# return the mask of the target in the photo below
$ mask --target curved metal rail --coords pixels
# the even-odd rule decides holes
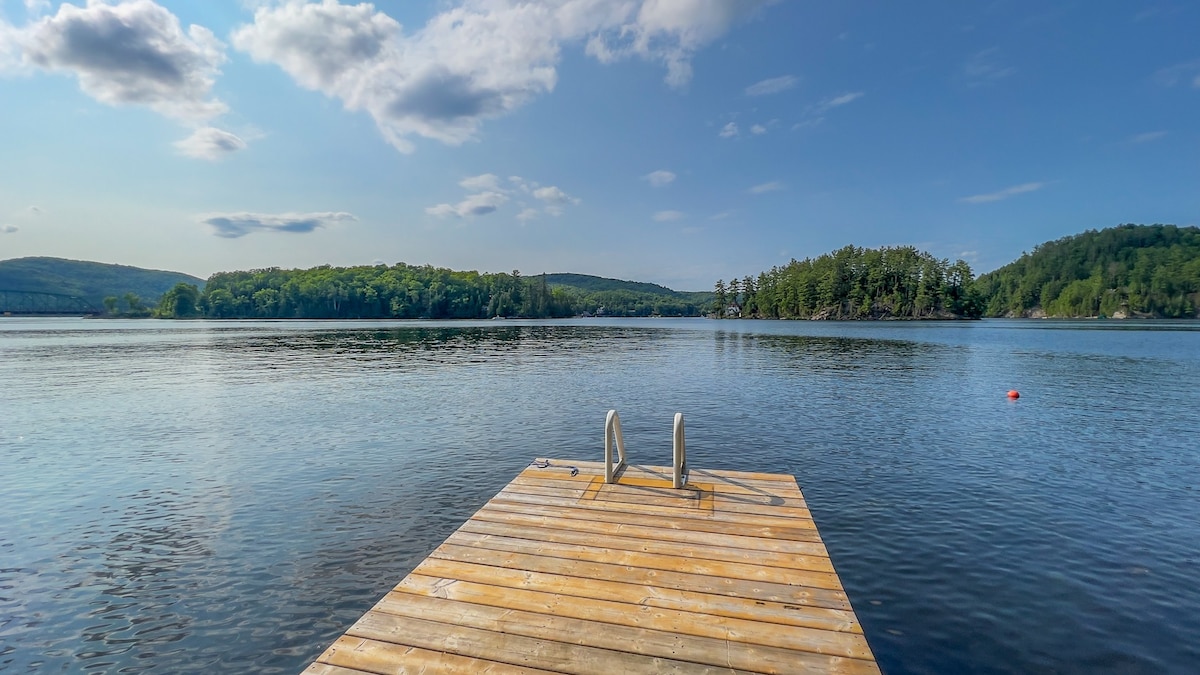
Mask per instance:
[[[624,443],[619,416],[615,409],[609,411],[606,416],[604,437],[605,451],[605,483],[615,483],[620,472],[626,465],[626,456]],[[618,459],[614,467],[613,454],[614,440]]]

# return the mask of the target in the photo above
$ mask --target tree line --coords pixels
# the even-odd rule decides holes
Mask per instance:
[[[217,273],[208,279],[202,290],[196,285],[180,283],[163,295],[155,314],[163,318],[449,319],[476,319],[498,317],[546,318],[574,316],[584,314],[618,316],[698,316],[707,305],[660,294],[621,290],[586,291],[549,284],[545,275],[523,277],[517,269],[510,273],[481,273],[399,263],[392,266],[333,267],[328,265],[302,270],[265,269]]]
[[[871,249],[847,246],[814,259],[795,260],[759,274],[729,281],[718,280],[714,289],[713,316],[720,318],[766,318],[785,319],[978,318],[983,312],[983,299],[976,290],[971,267],[964,261],[949,262],[908,246]]]
[[[978,278],[979,293],[987,298],[986,312],[987,316],[1027,316],[1033,314],[1068,317],[1099,316],[1137,316],[1192,319],[1200,309],[1200,228],[1168,225],[1127,225],[1097,231],[1093,230],[1042,244],[1012,263]]]

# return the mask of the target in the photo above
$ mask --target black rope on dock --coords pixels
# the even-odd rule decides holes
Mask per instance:
[[[535,468],[565,468],[570,469],[572,477],[578,475],[579,471],[577,467],[566,465],[552,465],[549,460],[539,460],[535,459],[528,465]]]

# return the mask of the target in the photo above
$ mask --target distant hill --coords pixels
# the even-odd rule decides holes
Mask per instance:
[[[565,273],[545,274],[548,285],[555,287],[569,287],[586,292],[609,291],[626,291],[676,296],[681,297],[689,294],[651,283],[620,280],[589,275]]]
[[[128,293],[136,294],[145,304],[154,305],[168,289],[181,282],[203,286],[204,281],[183,273],[145,269],[129,266],[45,257],[29,257],[0,261],[0,291],[69,295],[83,298],[94,306],[101,307],[106,296],[122,297]]]
[[[697,316],[707,312],[713,303],[714,293],[710,291],[691,292],[674,290],[657,284],[622,280],[580,274],[556,273],[544,275],[548,285],[552,288],[568,292],[576,298],[576,304],[580,310],[590,313],[601,311],[605,313],[629,316],[661,315],[666,316]]]
[[[1098,231],[1094,230],[1042,244],[1012,263],[977,278],[976,288],[986,300],[985,315],[994,317],[1007,316],[1200,318],[1200,228],[1168,225],[1122,225]]]

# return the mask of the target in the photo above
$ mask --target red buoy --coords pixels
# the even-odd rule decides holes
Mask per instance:
[[[1016,390],[1010,390],[1007,395],[1009,399],[1018,399],[1020,396],[1019,392]]]

